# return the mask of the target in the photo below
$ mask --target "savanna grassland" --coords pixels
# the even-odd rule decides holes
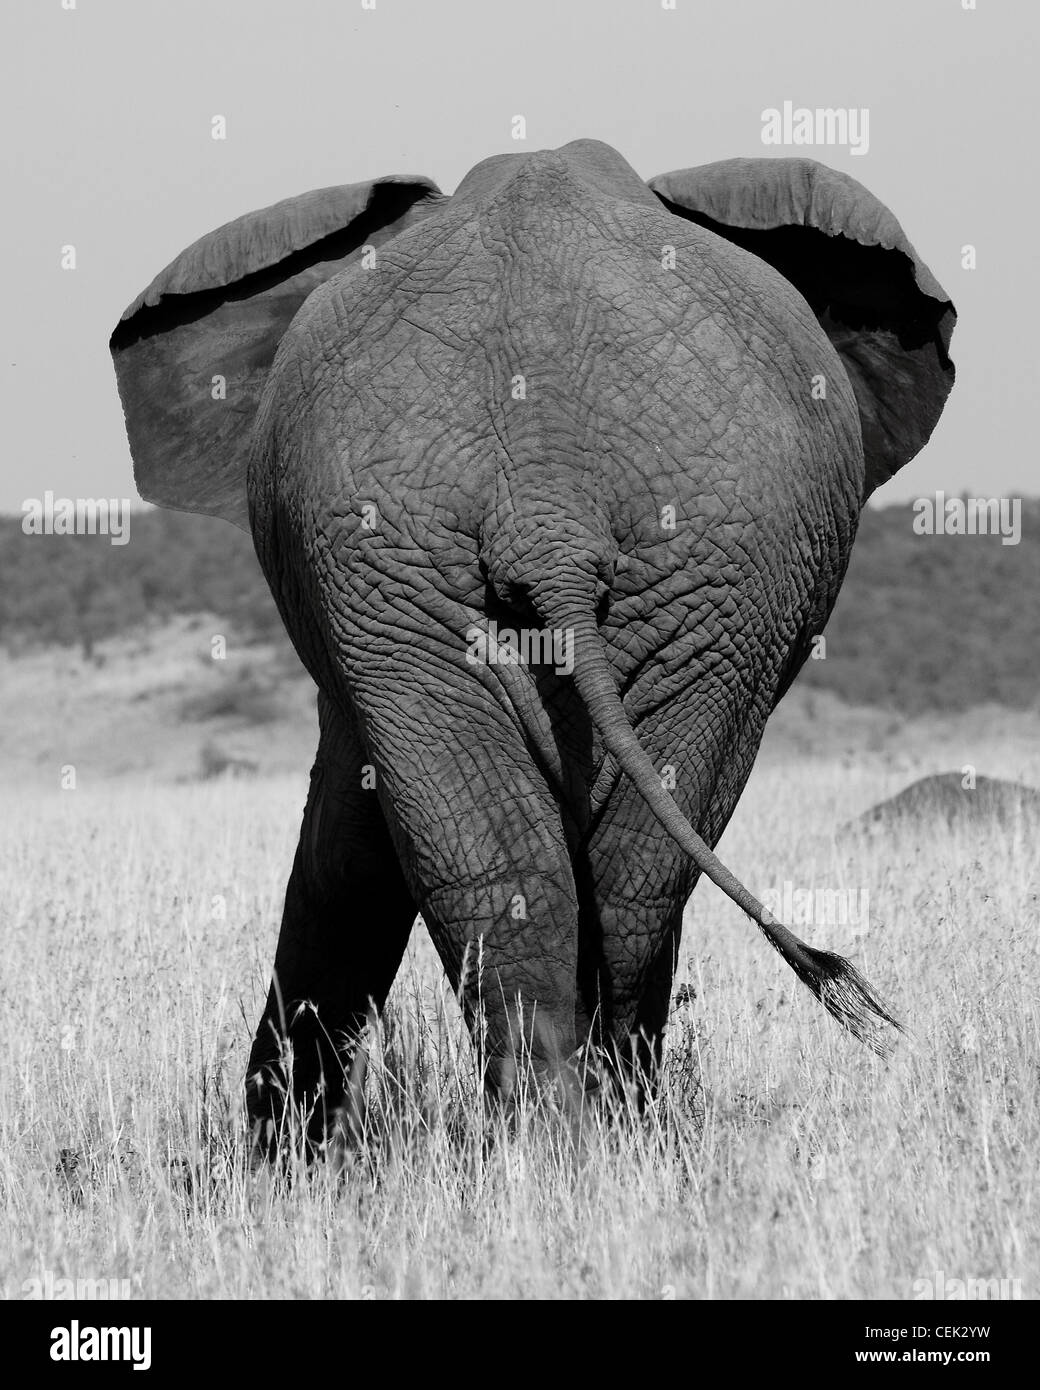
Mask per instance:
[[[1021,547],[990,537],[915,537],[908,507],[867,513],[821,661],[811,661],[771,722],[758,764],[719,853],[758,896],[848,891],[856,920],[789,924],[809,941],[850,955],[911,1029],[885,1062],[843,1035],[738,911],[706,882],[691,900],[659,1103],[641,1121],[591,1108],[576,1150],[561,1125],[524,1110],[514,1133],[488,1136],[471,1046],[420,925],[373,1051],[366,1141],[338,1179],[324,1166],[286,1185],[250,1168],[240,1095],[249,1044],[264,999],[316,734],[313,690],[288,647],[247,538],[205,518],[135,514],[132,544],[115,548],[99,537],[24,538],[17,520],[0,521],[0,786],[0,1296],[16,1300],[39,1288],[107,1289],[142,1297],[304,1296],[914,1298],[961,1279],[991,1281],[1003,1295],[1040,1296],[1040,1013],[1040,844],[1034,829],[983,823],[952,833],[921,827],[871,839],[834,837],[841,823],[925,774],[965,768],[1040,786],[1040,708],[1036,703],[1037,605],[1018,601],[1040,575],[1039,526],[1025,525]]]
[[[59,791],[57,774],[29,778],[0,812],[3,980],[0,1019],[0,1291],[15,1300],[43,1278],[127,1281],[126,1292],[143,1297],[914,1298],[942,1279],[1008,1280],[1005,1293],[1040,1293],[1040,1009],[1040,843],[1000,827],[835,844],[838,823],[922,773],[960,765],[969,746],[1004,748],[1004,765],[979,767],[1040,785],[1037,742],[1014,749],[989,722],[928,742],[919,727],[897,750],[800,756],[783,740],[768,745],[720,849],[727,863],[755,889],[838,887],[869,893],[869,915],[858,923],[795,926],[810,941],[850,954],[911,1028],[885,1062],[842,1034],[738,911],[707,883],[692,898],[677,986],[691,986],[671,1018],[666,1081],[658,1104],[641,1121],[590,1110],[577,1151],[559,1124],[523,1112],[514,1132],[488,1138],[470,1049],[427,937],[418,927],[372,1058],[367,1139],[339,1179],[324,1167],[287,1185],[250,1168],[239,1092],[252,1031],[262,1006],[305,787],[304,770],[282,777],[80,779],[75,791]]]

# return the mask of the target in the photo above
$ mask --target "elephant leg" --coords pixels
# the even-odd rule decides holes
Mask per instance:
[[[481,1054],[486,1088],[492,1096],[509,1102],[521,1073],[562,1082],[566,1095],[571,1093],[577,941],[577,900],[560,810],[507,707],[465,675],[458,690],[419,671],[394,667],[388,660],[377,687],[359,681],[352,687],[378,769],[381,800],[410,886]],[[415,690],[422,690],[422,737],[418,739],[399,713],[415,705]]]
[[[319,696],[320,737],[298,847],[286,895],[272,983],[248,1061],[247,1104],[254,1130],[270,1149],[283,1121],[285,1097],[310,1112],[308,1139],[320,1145],[349,1094],[349,1078],[363,1076],[363,1057],[355,1058],[357,1039],[372,1006],[381,1010],[401,960],[416,912],[374,792],[362,785],[365,758],[355,729],[323,696]],[[283,1075],[287,1043],[291,1050],[291,1077]]]

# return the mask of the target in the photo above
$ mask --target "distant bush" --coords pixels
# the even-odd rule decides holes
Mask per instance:
[[[211,741],[207,741],[200,750],[199,780],[210,780],[219,776],[248,777],[255,776],[259,770],[259,764],[254,760],[227,753]]]
[[[929,710],[960,710],[985,701],[1023,709],[1037,703],[1037,654],[1040,644],[1040,500],[1023,501],[1021,544],[1004,547],[998,537],[917,536],[913,530],[909,504],[864,512],[846,582],[827,630],[827,659],[808,662],[798,680],[805,685],[834,692],[847,701],[913,714]],[[97,642],[145,623],[198,612],[212,613],[235,641],[289,643],[247,535],[216,519],[157,510],[132,514],[129,544],[113,547],[105,536],[25,537],[18,518],[0,518],[0,641],[11,651],[37,644],[81,645],[88,656]],[[185,713],[185,718],[231,717],[258,724],[272,717],[272,691],[251,686],[246,675],[237,685],[212,694],[207,710]]]
[[[909,716],[931,710],[960,710],[988,702],[1024,709],[1038,704],[1038,653],[1040,649],[1040,499],[1023,500],[1021,542],[1006,547],[997,536],[923,536],[914,534],[909,504],[864,512],[846,580],[826,631],[826,660],[807,662],[799,678],[800,683],[834,692],[848,702],[892,709]]]
[[[211,518],[157,510],[131,514],[128,544],[112,545],[106,536],[25,536],[18,518],[0,518],[0,641],[11,650],[42,644],[80,645],[89,656],[95,643],[151,620],[162,622],[176,615],[205,611],[218,615],[227,631],[244,642],[284,638],[284,629],[258,564],[250,537],[227,523]]]
[[[222,678],[216,687],[188,697],[181,703],[180,716],[182,720],[194,722],[223,718],[247,725],[259,725],[276,721],[281,712],[276,690],[250,667],[244,667],[229,678]]]

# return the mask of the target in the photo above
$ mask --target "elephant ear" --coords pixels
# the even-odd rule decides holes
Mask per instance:
[[[142,498],[171,508],[220,516],[249,530],[246,471],[252,423],[275,350],[296,312],[314,289],[343,269],[360,246],[377,246],[427,214],[442,198],[433,182],[420,177],[391,177],[312,191],[239,218],[202,237],[165,268],[124,313],[110,341],[138,488]]]
[[[708,229],[765,260],[788,279],[806,299],[843,361],[858,403],[865,459],[864,498],[917,454],[932,434],[955,377],[948,351],[956,313],[951,302],[913,248],[892,213],[855,179],[809,159],[736,159],[655,177],[648,184],[671,212]]]

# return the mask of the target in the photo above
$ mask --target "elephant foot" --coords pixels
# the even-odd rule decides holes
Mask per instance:
[[[364,1084],[367,1071],[367,1049],[359,1036],[336,1047],[309,1005],[294,1025],[288,1039],[263,1023],[253,1044],[246,1080],[246,1107],[253,1158],[279,1164],[298,1156],[308,1164],[326,1155],[332,1143],[359,1143],[364,1129]]]

